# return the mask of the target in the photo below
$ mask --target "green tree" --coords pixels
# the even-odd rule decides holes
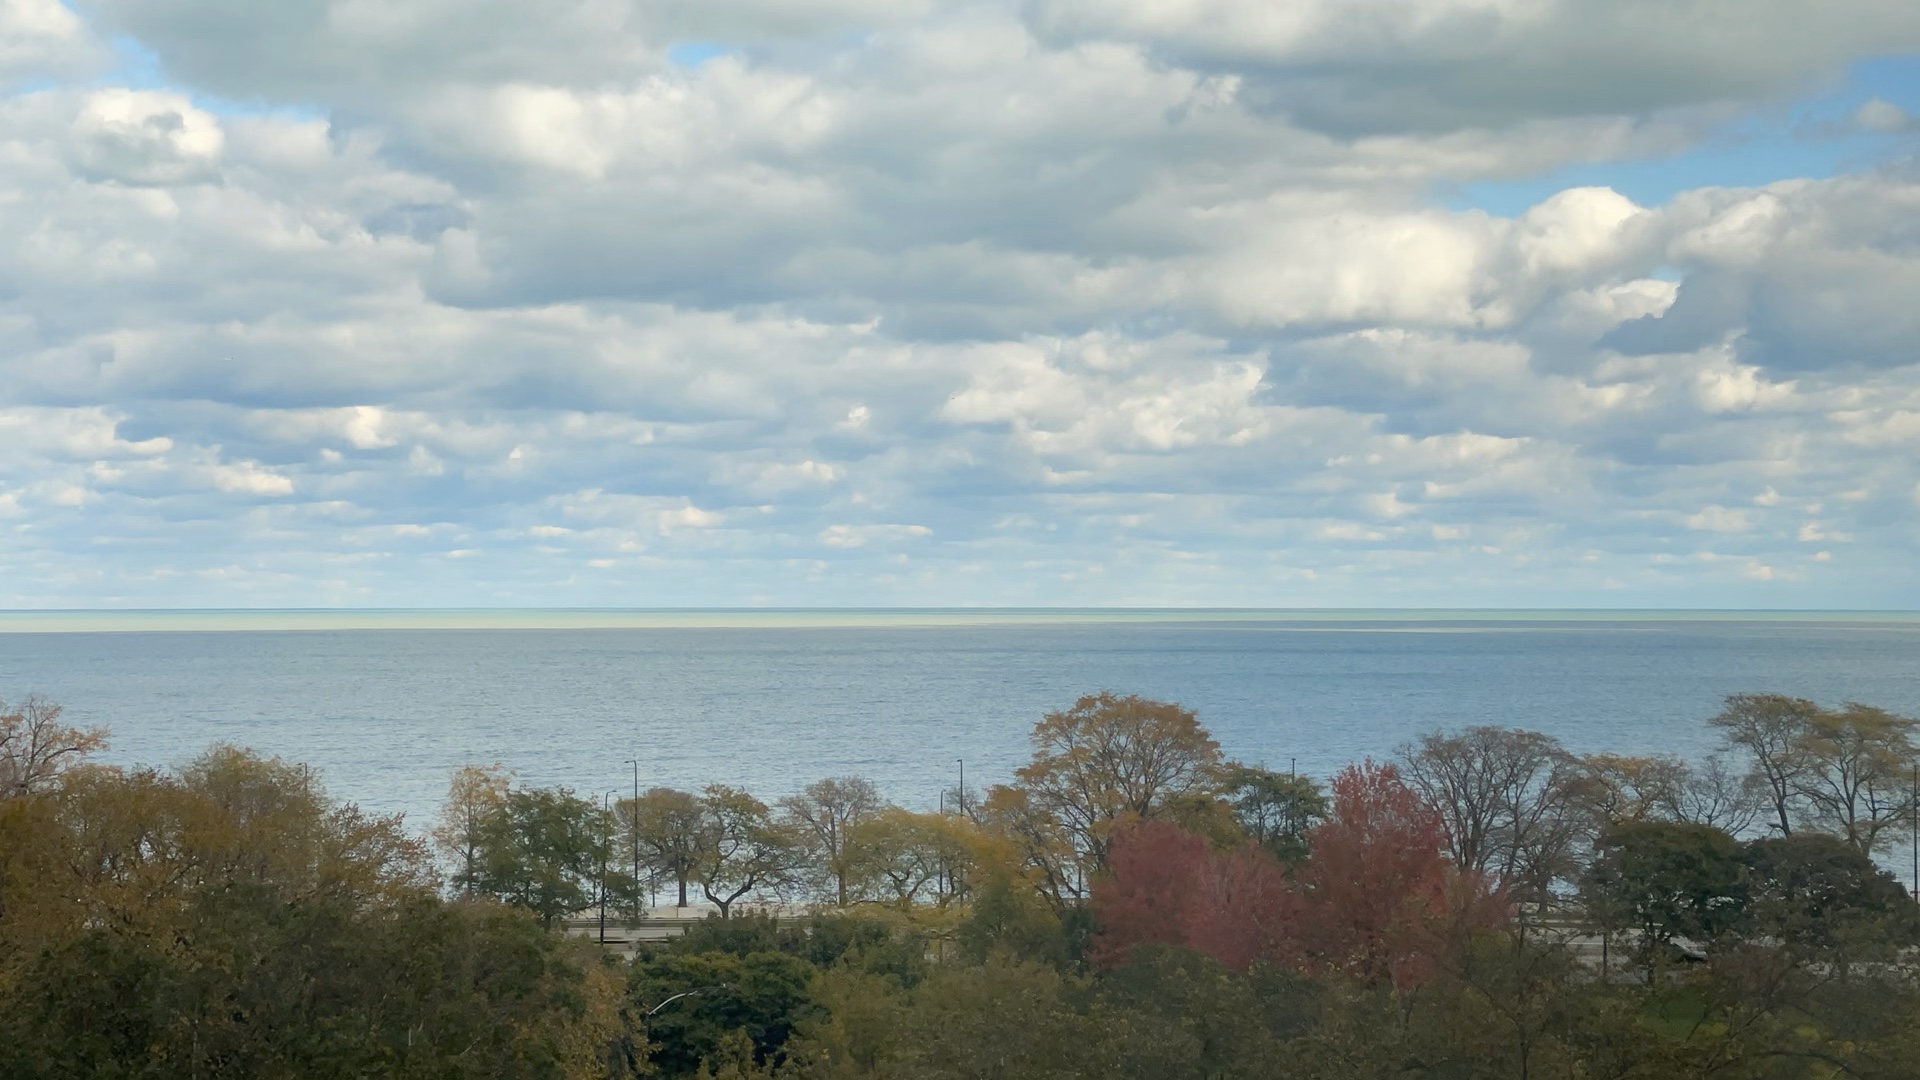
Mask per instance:
[[[1139,1067],[1147,1062],[1131,1062],[1131,1075],[1215,1077],[1263,1076],[1286,1057],[1283,1031],[1258,979],[1231,972],[1203,953],[1175,946],[1147,945],[1137,948],[1128,964],[1103,974],[1097,983],[1100,999],[1138,1035],[1160,1045],[1160,1059],[1151,1073]]]
[[[196,890],[173,940],[163,941],[101,927],[51,945],[37,956],[16,985],[0,994],[0,1074],[12,1077],[373,1075],[403,1077],[606,1076],[606,1048],[619,1038],[618,986],[580,944],[543,932],[532,919],[494,907],[450,905],[427,893],[372,911],[354,909],[331,897],[282,902],[261,888]]]
[[[1491,930],[1469,934],[1441,955],[1439,976],[1422,988],[1422,999],[1409,1015],[1408,1034],[1413,1057],[1427,1067],[1427,1075],[1446,1076],[1530,1077],[1584,1075],[1560,1037],[1566,1024],[1574,964],[1567,950],[1539,940]]]
[[[1308,855],[1307,835],[1327,814],[1327,798],[1321,785],[1311,778],[1276,772],[1232,762],[1226,767],[1221,791],[1241,828],[1252,839],[1288,865],[1299,865]]]
[[[500,806],[487,816],[480,829],[477,892],[532,911],[549,927],[560,918],[587,908],[596,900],[609,857],[610,824],[601,808],[562,787],[509,790]]]
[[[994,959],[1047,963],[1057,967],[1066,965],[1072,952],[1060,914],[1031,889],[1021,888],[1010,874],[994,872],[976,885],[967,917],[959,925],[956,936],[963,956],[978,964]]]
[[[910,1002],[899,981],[879,973],[843,966],[820,971],[811,989],[823,1012],[798,1027],[792,1051],[801,1075],[827,1080],[874,1077],[897,1060],[900,1035]]]
[[[743,1032],[751,1042],[756,1063],[777,1063],[795,1026],[816,1017],[818,1009],[809,992],[815,969],[800,958],[774,951],[739,954],[724,952],[692,952],[676,948],[641,956],[634,963],[627,989],[634,1013],[645,1017],[646,1036],[653,1045],[652,1062],[666,1077],[694,1075],[707,1062],[720,1058],[732,1033]]]
[[[1596,845],[1598,856],[1587,870],[1582,891],[1588,915],[1607,930],[1635,929],[1640,935],[1639,947],[1650,983],[1662,958],[1681,936],[1708,944],[1741,925],[1747,915],[1748,895],[1747,875],[1737,841],[1720,829],[1694,824],[1661,822],[1626,822],[1606,830]]]
[[[1107,1036],[1099,1019],[1076,1007],[1083,983],[1048,966],[995,960],[984,965],[952,968],[938,972],[914,989],[910,1010],[902,1019],[895,1059],[877,1075],[935,1080],[1017,1080],[1107,1076],[1120,1073],[1119,1064],[1099,1052]]]
[[[673,882],[677,890],[677,907],[688,907],[688,887],[707,847],[708,821],[701,799],[692,793],[668,788],[653,788],[642,794],[638,800],[623,800],[621,806],[628,832],[639,846],[642,863],[655,875]]]
[[[1865,854],[1838,837],[1808,833],[1750,841],[1742,848],[1741,859],[1747,869],[1753,932],[1761,937],[1827,953],[1853,954],[1890,951],[1915,943],[1918,910],[1903,886]]]

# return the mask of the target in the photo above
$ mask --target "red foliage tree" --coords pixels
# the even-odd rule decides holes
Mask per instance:
[[[1095,881],[1091,901],[1098,928],[1092,958],[1097,965],[1110,968],[1127,963],[1138,945],[1180,945],[1206,954],[1237,971],[1258,962],[1334,972],[1407,989],[1425,979],[1448,946],[1464,933],[1503,922],[1508,911],[1504,897],[1487,889],[1483,878],[1459,872],[1444,854],[1444,823],[1389,766],[1367,762],[1343,770],[1333,781],[1330,818],[1309,835],[1310,859],[1294,881],[1270,852],[1256,844],[1219,852],[1208,839],[1166,822],[1132,821],[1113,832],[1107,874]]]
[[[1130,822],[1115,831],[1109,853],[1108,874],[1096,881],[1091,900],[1099,930],[1094,942],[1093,961],[1101,967],[1124,965],[1139,945],[1158,944],[1184,946],[1209,955],[1230,969],[1244,970],[1257,960],[1280,961],[1291,954],[1297,898],[1278,861],[1264,848],[1249,846],[1226,852],[1215,851],[1208,839],[1166,822]]]
[[[1444,821],[1400,778],[1395,767],[1369,761],[1343,769],[1331,782],[1332,803],[1328,820],[1310,834],[1311,858],[1301,878],[1306,893],[1301,928],[1303,952],[1315,963],[1367,981],[1389,980],[1401,988],[1422,980],[1448,939],[1470,926],[1493,924],[1504,917],[1505,902],[1489,893],[1480,878],[1459,873],[1444,854]]]

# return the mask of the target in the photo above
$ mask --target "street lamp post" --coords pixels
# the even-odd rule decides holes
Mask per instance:
[[[966,798],[966,791],[964,765],[964,758],[958,758],[959,770],[959,788],[958,793],[961,813],[964,817],[967,813]]]
[[[610,845],[611,837],[607,837],[607,843],[603,844],[600,877],[600,903],[598,936],[600,944],[605,945],[607,893],[607,855]],[[617,793],[618,789],[612,789],[603,794],[603,815],[610,815],[610,797]]]
[[[637,822],[639,791],[639,763],[637,759],[628,759],[625,763],[631,765],[633,770],[633,787],[632,794],[633,802],[630,809],[629,832],[632,854],[632,871],[635,906],[637,913],[640,882],[640,860],[638,848]]]

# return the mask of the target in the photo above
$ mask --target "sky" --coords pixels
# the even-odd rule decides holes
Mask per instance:
[[[960,606],[1920,608],[1920,3],[1876,0],[503,0],[0,0],[0,608]]]

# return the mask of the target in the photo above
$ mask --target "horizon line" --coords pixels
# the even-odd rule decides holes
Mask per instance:
[[[1247,607],[1113,607],[867,607],[559,608],[555,607],[373,608],[96,608],[0,609],[0,634],[157,632],[440,631],[535,630],[912,628],[1122,624],[1272,624],[1275,629],[1390,630],[1409,627],[1497,629],[1502,623],[1795,622],[1894,624],[1920,622],[1920,612],[1901,609],[1529,608],[1402,607],[1285,608]]]

